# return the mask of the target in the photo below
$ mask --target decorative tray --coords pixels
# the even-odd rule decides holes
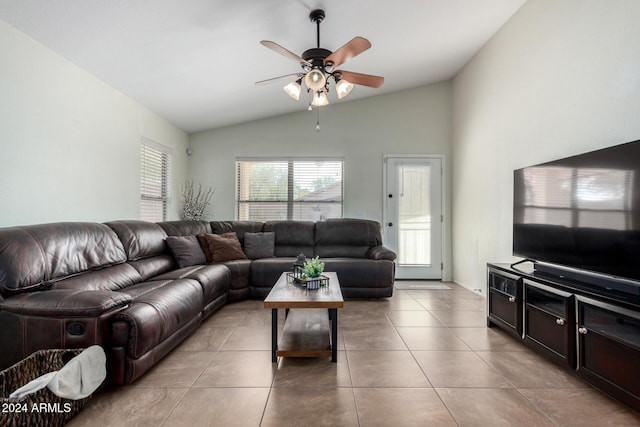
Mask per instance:
[[[294,283],[311,290],[315,289],[319,289],[321,287],[327,286],[329,282],[329,277],[322,275],[316,278],[310,278],[304,279],[297,277],[292,273],[287,273],[287,277],[290,282]]]

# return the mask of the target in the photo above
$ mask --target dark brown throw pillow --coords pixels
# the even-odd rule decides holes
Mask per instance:
[[[196,236],[202,250],[204,254],[206,259],[206,263],[208,264],[212,263],[211,257],[211,253],[209,249],[209,247],[205,234],[201,234]]]
[[[180,268],[195,265],[206,264],[206,257],[196,237],[192,235],[188,235],[186,236],[167,236],[166,241],[167,245],[176,262]]]
[[[257,233],[244,233],[244,247],[245,253],[249,259],[269,258],[274,257],[275,247],[275,232],[261,232]]]
[[[242,250],[242,248],[235,232],[229,232],[221,235],[213,234],[205,234],[204,237],[208,245],[211,256],[211,261],[212,263],[242,259],[248,259]]]

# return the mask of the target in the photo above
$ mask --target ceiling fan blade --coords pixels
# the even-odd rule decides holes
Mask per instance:
[[[351,83],[369,87],[377,88],[381,86],[384,82],[384,77],[358,73],[340,70],[338,70],[334,73],[340,75],[340,77]]]
[[[301,78],[306,74],[303,73],[295,73],[293,74],[285,75],[260,81],[254,83],[258,85],[274,83],[282,81],[292,81],[297,80]]]
[[[302,64],[306,65],[311,66],[311,63],[310,63],[301,57],[272,41],[263,40],[259,43],[264,46],[271,49],[276,52],[295,60]]]
[[[332,61],[334,69],[350,59],[358,55],[371,47],[371,43],[367,39],[360,37],[356,37],[325,58],[324,63],[326,64]]]

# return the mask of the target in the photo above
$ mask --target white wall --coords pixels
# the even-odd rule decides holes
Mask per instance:
[[[141,135],[173,148],[174,154],[174,189],[184,181],[188,165],[185,151],[188,141],[187,134],[96,78],[5,23],[0,21],[0,177],[0,226],[60,221],[101,221],[139,217],[139,148]],[[174,200],[171,218],[177,218],[180,203]]]
[[[380,220],[383,208],[382,187],[383,154],[444,154],[447,162],[450,156],[451,120],[451,85],[446,82],[387,95],[383,95],[345,103],[335,103],[321,110],[321,132],[314,131],[316,121],[315,112],[307,112],[304,103],[300,102],[301,112],[297,113],[204,132],[191,135],[190,142],[193,154],[190,158],[190,171],[195,183],[215,188],[210,218],[226,220],[235,218],[235,158],[246,156],[271,157],[286,156],[311,156],[343,157],[345,162],[345,189],[344,216]],[[281,91],[274,91],[274,96],[287,96]],[[450,206],[446,198],[444,206]],[[445,252],[445,261],[450,258]]]
[[[640,2],[635,0],[529,0],[478,54],[469,62],[453,81],[453,238],[454,280],[467,287],[485,289],[486,262],[511,262],[512,187],[513,169],[625,142],[640,138]]]

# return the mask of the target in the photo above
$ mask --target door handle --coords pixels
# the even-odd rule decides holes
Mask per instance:
[[[393,224],[394,223],[390,222],[388,224],[389,227],[393,226]]]

